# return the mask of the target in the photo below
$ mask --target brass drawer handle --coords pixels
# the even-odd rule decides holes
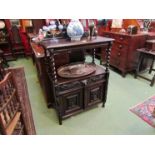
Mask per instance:
[[[122,54],[120,52],[116,55],[120,56]]]
[[[121,45],[119,45],[119,47],[121,50],[123,46]]]

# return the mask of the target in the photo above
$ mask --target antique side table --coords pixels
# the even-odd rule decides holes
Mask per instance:
[[[51,39],[42,41],[40,44],[43,48],[45,53],[43,55],[46,72],[49,80],[48,87],[49,92],[51,96],[52,103],[52,107],[56,110],[59,120],[59,124],[62,124],[62,120],[92,107],[99,103],[103,103],[104,108],[107,97],[107,93],[109,76],[109,68],[110,50],[113,39],[97,36],[97,38],[90,40],[84,38],[80,41],[77,42],[64,39],[55,40]],[[73,62],[72,57],[69,55],[72,53],[76,54],[82,52],[88,49],[92,51],[92,62],[90,62],[96,66],[96,71],[90,75],[74,78],[63,78],[58,75],[58,65],[60,68],[60,62],[63,61],[64,66],[64,63],[69,64]],[[106,67],[101,66],[95,64],[95,52],[97,48],[101,48],[106,46],[106,54],[107,52],[106,61]],[[66,57],[60,57],[56,62],[56,57],[60,55],[64,56]],[[86,59],[80,59],[84,62]]]
[[[150,75],[152,71],[155,71],[154,67],[153,69],[155,57],[155,51],[150,50],[150,51],[147,50],[143,48],[141,49],[137,49],[137,52],[140,52],[139,59],[136,71],[135,72],[135,78],[140,77],[151,82],[150,85],[151,86],[153,86],[155,81],[155,73],[154,76],[153,75],[152,79],[150,79],[145,76],[138,74],[140,73],[140,69],[143,64],[143,61],[146,59],[150,59],[151,61],[151,65],[149,67],[149,73]]]

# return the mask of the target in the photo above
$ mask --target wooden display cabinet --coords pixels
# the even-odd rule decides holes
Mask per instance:
[[[46,97],[48,104],[46,105],[54,107],[58,115],[59,120],[59,124],[62,124],[62,120],[71,116],[77,113],[81,112],[98,104],[102,102],[104,107],[106,101],[109,75],[109,69],[108,69],[110,54],[110,49],[113,39],[101,37],[98,36],[97,38],[92,40],[88,40],[84,38],[80,41],[76,42],[72,42],[68,40],[64,39],[59,39],[57,43],[51,40],[42,41],[40,44],[45,52],[39,55],[39,58],[35,53],[35,60],[37,67],[39,78]],[[85,61],[84,54],[81,54],[88,49],[92,51],[92,63],[95,64],[95,54],[96,48],[100,48],[105,46],[107,49],[106,51],[107,55],[106,68],[96,64],[96,71],[89,75],[76,78],[64,78],[60,77],[57,73],[57,68],[63,65],[68,64],[79,61]],[[32,43],[32,47],[33,51],[37,51],[35,48],[36,44]]]

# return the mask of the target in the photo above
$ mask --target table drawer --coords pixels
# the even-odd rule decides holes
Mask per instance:
[[[126,43],[124,44],[129,44],[130,38],[129,36],[121,35],[116,35],[115,38],[116,39],[115,42]]]
[[[127,51],[125,50],[114,50],[116,49],[112,50],[111,55],[111,57],[118,57],[123,60],[126,60],[127,58]]]
[[[112,51],[117,51],[115,50],[124,51],[128,51],[128,45],[127,45],[120,43],[115,42],[112,46]]]
[[[79,89],[83,88],[82,87],[82,85],[80,81],[74,81],[76,82],[72,82],[64,84],[59,85],[55,88],[56,94],[57,96],[72,92],[73,91]]]

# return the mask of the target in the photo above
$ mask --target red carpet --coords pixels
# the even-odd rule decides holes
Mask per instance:
[[[149,98],[142,103],[139,104],[131,108],[130,107],[130,111],[137,115],[138,116],[143,120],[153,127],[155,128],[155,117],[152,116],[152,113],[154,109],[155,105],[155,96],[153,96]]]

